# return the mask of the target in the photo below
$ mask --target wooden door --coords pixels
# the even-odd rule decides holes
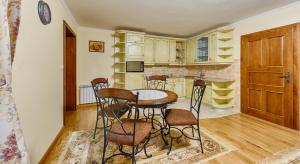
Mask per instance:
[[[278,28],[242,36],[241,51],[241,88],[242,86],[241,95],[242,105],[241,103],[242,112],[248,114],[291,128],[295,128],[294,121],[295,118],[293,104],[294,99],[293,94],[293,82],[294,84],[293,75],[298,72],[293,72],[293,25]]]
[[[66,64],[65,68],[66,74],[66,87],[65,85],[66,93],[66,110],[68,111],[72,110],[76,110],[76,38],[72,36],[67,36],[66,39]]]

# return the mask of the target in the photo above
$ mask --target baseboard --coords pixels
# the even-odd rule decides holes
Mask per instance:
[[[88,109],[92,107],[93,107],[93,108],[97,106],[97,104],[95,103],[90,103],[88,104],[83,104],[77,105],[77,109]]]
[[[52,151],[58,140],[62,134],[62,133],[64,129],[64,127],[62,127],[59,132],[54,139],[50,145],[47,150],[44,154],[39,162],[39,164],[41,164],[45,163],[45,161],[49,155],[51,151]]]

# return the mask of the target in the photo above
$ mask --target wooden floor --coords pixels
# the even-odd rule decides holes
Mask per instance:
[[[204,128],[209,131],[215,136],[222,139],[228,144],[232,145],[238,149],[210,161],[207,163],[226,163],[230,164],[243,163],[254,163],[272,155],[285,149],[299,145],[300,145],[300,132],[283,127],[274,124],[266,121],[243,114],[238,114],[221,118],[201,120],[200,124],[202,128]],[[62,134],[54,148],[46,159],[46,163],[50,163],[55,157],[59,156],[60,142],[65,139],[71,131],[93,129],[95,121],[95,116],[96,112],[95,107],[88,106],[90,107],[81,107],[75,112],[68,112],[66,119],[66,126],[63,130]]]

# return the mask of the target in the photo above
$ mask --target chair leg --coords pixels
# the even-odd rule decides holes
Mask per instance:
[[[108,142],[106,140],[106,134],[104,134],[104,138],[103,149],[102,160],[102,164],[105,164],[105,155]],[[104,133],[105,133],[105,132],[104,131]]]
[[[203,149],[202,138],[201,140],[200,128],[198,124],[197,128],[199,139],[201,148],[201,152],[204,153]]]
[[[167,153],[167,155],[169,155],[171,151],[173,142],[173,138],[171,136],[170,134],[170,136],[171,140],[169,149]]]
[[[99,115],[97,111],[97,113],[96,122],[93,136],[93,139],[95,139],[96,133],[97,128],[98,124]]]
[[[132,158],[131,156],[132,160],[132,164],[135,164],[136,163],[135,158],[135,148],[137,147],[133,146],[132,147]]]

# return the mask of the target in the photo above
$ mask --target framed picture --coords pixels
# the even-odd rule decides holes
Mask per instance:
[[[89,41],[89,52],[99,52],[104,53],[104,42],[98,41]]]

